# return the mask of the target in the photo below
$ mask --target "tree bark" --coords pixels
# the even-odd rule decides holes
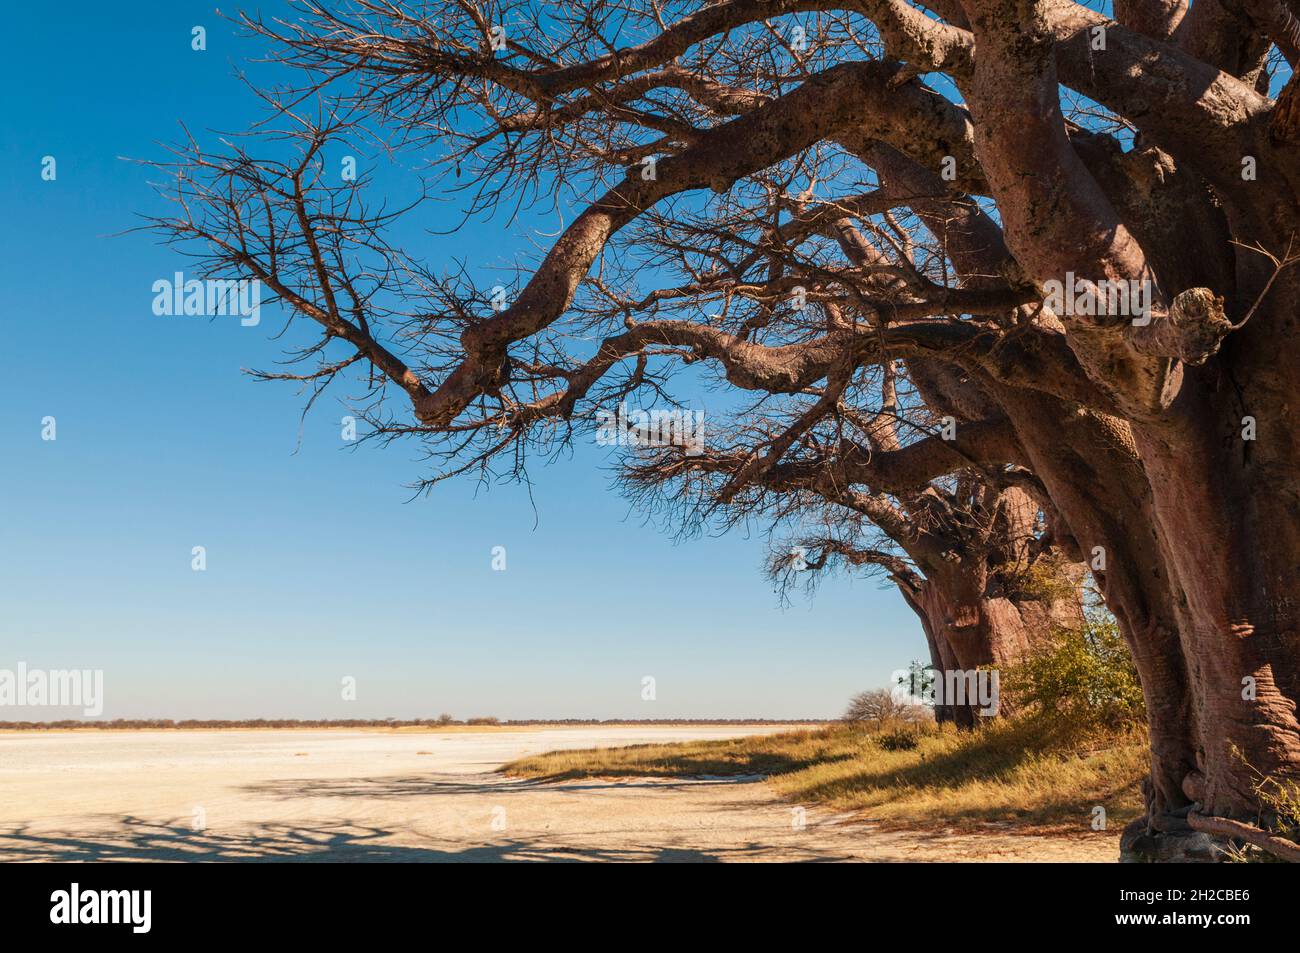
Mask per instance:
[[[1151,777],[1147,789],[1148,814],[1152,827],[1181,829],[1189,803],[1183,779],[1196,770],[1197,749],[1193,705],[1168,569],[1153,533],[1154,514],[1151,490],[1128,425],[1034,390],[1019,389],[986,376],[978,376],[964,387],[983,395],[1011,420],[1030,467],[1041,482],[1094,576],[1132,654],[1143,690],[1151,749]],[[912,207],[927,226],[941,237],[962,278],[977,285],[1004,271],[1011,259],[998,226],[973,203],[940,198],[913,202]],[[944,189],[938,177],[880,143],[863,147],[867,159],[890,185],[909,195],[942,196]],[[937,362],[910,362],[916,374]]]
[[[983,668],[1004,672],[1022,660],[1029,651],[1047,641],[1055,627],[1078,628],[1083,623],[1080,589],[1085,567],[1054,554],[1040,555],[1032,590],[1023,586],[1023,566],[989,566],[988,553],[968,551],[942,563],[925,567],[926,577],[914,591],[903,594],[920,619],[927,636],[936,679],[943,680],[946,673],[967,673]],[[964,729],[976,726],[984,716],[974,699],[962,704],[941,696],[935,715],[941,721],[951,720]],[[1003,491],[1020,502],[1020,519],[1029,523],[1037,508],[1020,489]],[[1026,525],[1006,527],[1008,539],[1026,532]],[[1000,698],[996,715],[1011,713]]]
[[[1024,272],[1039,284],[1072,272],[1104,279],[1145,282],[1153,291],[1153,311],[1142,325],[1112,313],[1097,321],[1063,318],[1068,340],[1084,371],[1126,415],[1150,496],[1148,532],[1132,534],[1132,572],[1161,574],[1169,590],[1167,612],[1176,626],[1184,669],[1193,763],[1180,765],[1183,806],[1199,814],[1248,820],[1268,813],[1255,788],[1259,776],[1290,782],[1300,777],[1300,657],[1294,594],[1300,581],[1300,443],[1289,420],[1294,394],[1296,280],[1287,272],[1273,285],[1269,263],[1254,247],[1289,253],[1300,228],[1295,211],[1295,152],[1260,137],[1265,124],[1223,124],[1238,139],[1192,149],[1174,135],[1165,140],[1178,159],[1206,174],[1231,233],[1235,280],[1187,287],[1185,270],[1147,252],[1104,176],[1095,176],[1068,140],[1059,107],[1057,67],[1068,70],[1068,58],[1057,57],[1046,5],[1035,5],[1029,14],[1012,4],[965,2],[982,55],[976,58],[968,98],[977,127],[976,152],[999,205],[1007,244]],[[1249,84],[1262,44],[1218,3],[1194,4],[1179,28],[1180,46]],[[1249,177],[1221,171],[1248,153],[1270,168],[1281,191],[1260,190]],[[1268,108],[1250,90],[1218,73],[1216,78],[1244,111]],[[1156,134],[1163,122],[1153,115],[1139,124]],[[1165,653],[1163,629],[1145,634]],[[1251,424],[1268,434],[1245,437]],[[1107,505],[1120,505],[1124,497],[1111,494]],[[1076,495],[1088,488],[1076,475]],[[1166,789],[1165,804],[1181,800]]]
[[[1264,364],[1249,362],[1262,370],[1241,381],[1217,366],[1198,370],[1185,383],[1178,431],[1173,435],[1137,428],[1139,447],[1153,488],[1155,537],[1172,572],[1183,650],[1189,661],[1199,739],[1199,767],[1186,780],[1201,813],[1252,821],[1262,809],[1255,788],[1261,775],[1281,781],[1300,781],[1300,724],[1296,716],[1300,692],[1300,643],[1296,599],[1300,586],[1300,448],[1288,410],[1295,389],[1284,373],[1263,371]],[[1294,348],[1263,331],[1268,318],[1257,314],[1260,323],[1233,345],[1242,361],[1252,349],[1266,348],[1277,354],[1273,367],[1289,366]],[[1242,439],[1243,418],[1257,414],[1255,440]],[[1294,325],[1294,316],[1284,313],[1271,315],[1278,329]],[[1274,291],[1279,301],[1295,301],[1295,284]]]

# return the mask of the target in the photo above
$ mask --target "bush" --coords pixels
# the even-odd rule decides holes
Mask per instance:
[[[842,720],[854,722],[917,722],[932,719],[932,713],[930,709],[923,705],[897,701],[890,689],[871,689],[852,696]]]
[[[1002,687],[1016,707],[1035,711],[1045,717],[1065,720],[1080,727],[1119,728],[1143,721],[1145,713],[1140,683],[1133,662],[1113,616],[1094,606],[1085,615],[1085,622],[1081,628],[1054,628],[1048,642],[1032,652],[1019,664],[1003,673]]]
[[[1032,563],[1014,572],[1002,574],[1002,579],[1007,595],[1023,600],[1050,603],[1074,599],[1078,593],[1079,574],[1071,569],[1065,557],[1058,553],[1050,556],[1041,556]]]
[[[919,744],[921,733],[916,726],[909,725],[901,725],[880,732],[875,739],[878,746],[884,751],[905,751],[915,749]]]
[[[495,726],[500,724],[499,718],[493,717],[475,717],[467,719],[466,724],[472,726],[476,725],[485,726]]]

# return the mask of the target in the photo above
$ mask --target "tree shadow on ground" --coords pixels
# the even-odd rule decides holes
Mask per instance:
[[[712,863],[764,858],[773,846],[759,843],[707,849],[658,845],[635,845],[607,848],[551,843],[520,837],[503,837],[490,843],[445,842],[428,846],[408,846],[386,842],[394,831],[344,820],[309,825],[271,824],[230,833],[208,830],[194,831],[182,825],[151,822],[131,815],[122,815],[114,828],[88,833],[31,829],[30,824],[0,831],[0,860],[67,862],[324,862],[383,863],[608,862]],[[807,851],[806,861],[830,861],[844,859],[843,855]]]
[[[472,775],[454,774],[403,775],[361,778],[316,778],[280,779],[241,786],[240,791],[281,799],[293,799],[305,797],[347,797],[387,799],[444,795],[487,794],[502,796],[536,789],[552,779],[516,779],[497,774]],[[678,783],[670,779],[627,774],[628,780],[597,780],[584,778],[581,783],[564,783],[564,791],[579,792],[642,787],[673,791],[688,786],[743,783],[763,780],[759,774],[720,778],[681,779]]]

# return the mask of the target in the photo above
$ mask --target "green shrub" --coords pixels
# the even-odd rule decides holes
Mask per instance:
[[[1045,717],[1068,720],[1081,728],[1119,728],[1143,721],[1145,714],[1142,693],[1135,666],[1113,616],[1094,605],[1085,614],[1085,621],[1080,628],[1054,628],[1048,641],[1003,674],[1002,687],[1016,707],[1035,711]]]
[[[1015,572],[1004,572],[1001,577],[1008,596],[1024,600],[1040,601],[1049,604],[1064,600],[1070,600],[1077,596],[1079,589],[1079,574],[1071,570],[1069,562],[1062,556],[1058,555],[1042,556],[1027,566],[1019,567]]]

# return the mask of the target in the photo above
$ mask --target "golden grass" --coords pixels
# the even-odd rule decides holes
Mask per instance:
[[[888,751],[889,738],[898,732],[843,723],[819,729],[737,739],[553,752],[514,761],[504,768],[511,775],[551,780],[596,777],[677,777],[767,775],[777,793],[792,800],[822,804],[837,810],[857,811],[888,826],[931,825],[974,827],[993,822],[1038,829],[1086,830],[1096,804],[1105,807],[1108,828],[1116,829],[1141,812],[1140,780],[1148,771],[1148,752],[1142,731],[1087,736],[1039,718],[1000,719],[970,733],[931,727],[916,734],[914,748]]]

